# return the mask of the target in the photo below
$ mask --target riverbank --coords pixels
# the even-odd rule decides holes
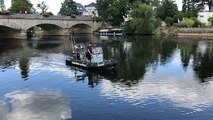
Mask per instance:
[[[206,37],[204,38],[212,39],[213,41],[212,35],[213,37],[213,28],[177,28],[171,27],[169,28],[160,28],[156,30],[156,35],[165,36],[171,36],[186,37],[194,37],[198,38],[197,37],[201,38]]]

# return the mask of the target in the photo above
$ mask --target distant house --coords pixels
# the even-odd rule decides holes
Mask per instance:
[[[98,4],[93,2],[91,3],[90,4],[85,6],[86,9],[93,18],[95,14],[96,17],[98,17],[97,5]]]
[[[89,13],[82,4],[78,3],[76,3],[77,9],[77,14],[82,16],[83,17],[90,17],[90,14]]]
[[[203,23],[204,23],[208,26],[212,25],[211,24],[208,20],[209,17],[213,16],[213,12],[207,12],[203,11],[205,12],[199,12],[198,15],[198,20],[202,22]]]
[[[213,6],[212,6],[210,11],[208,11],[208,8],[203,9],[202,11],[198,12],[198,20],[202,22],[203,23],[204,23],[208,26],[212,25],[211,24],[208,20],[210,16],[211,18],[213,15]]]

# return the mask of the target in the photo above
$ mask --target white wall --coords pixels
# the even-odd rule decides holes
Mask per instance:
[[[212,25],[208,22],[208,18],[212,16],[213,16],[213,12],[199,12],[198,15],[198,20],[202,22],[202,23],[206,23],[207,27],[208,26]]]
[[[94,16],[92,12],[95,11],[97,17],[98,17],[98,13],[96,8],[94,7],[85,7],[85,8],[89,13],[91,16]]]

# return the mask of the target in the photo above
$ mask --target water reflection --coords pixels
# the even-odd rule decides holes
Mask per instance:
[[[107,59],[113,58],[118,60],[117,79],[122,83],[131,85],[137,84],[139,79],[143,79],[148,67],[151,65],[154,71],[159,65],[163,66],[169,62],[173,57],[175,51],[180,50],[180,54],[182,63],[183,70],[187,71],[190,61],[193,61],[193,69],[196,74],[198,80],[202,83],[206,81],[212,80],[213,72],[212,66],[213,66],[212,60],[213,52],[212,41],[193,41],[187,40],[182,41],[170,40],[161,38],[161,39],[154,37],[148,37],[134,36],[121,38],[122,40],[118,42],[112,41],[110,42],[106,40],[102,41],[97,39],[97,36],[85,35],[75,35],[76,41],[81,42],[95,41],[103,44],[104,56]],[[19,40],[21,41],[9,39],[8,42],[0,42],[1,51],[0,52],[1,57],[0,62],[2,71],[5,71],[7,67],[14,66],[18,64],[21,71],[21,75],[23,79],[27,79],[29,77],[30,65],[33,66],[40,63],[35,62],[31,63],[33,59],[39,56],[43,56],[48,58],[49,55],[42,55],[41,52],[50,53],[62,53],[66,54],[71,55],[72,51],[72,44],[69,40],[69,38],[60,38],[55,37],[54,39],[48,38],[44,38],[37,40]],[[59,59],[56,55],[55,57],[51,59]],[[63,62],[57,61],[61,63]],[[66,59],[65,57],[62,58]]]
[[[82,42],[87,43],[93,41],[97,42],[103,45],[104,56],[106,59],[115,58],[118,62],[118,66],[115,73],[96,71],[82,71],[78,69],[82,73],[83,77],[79,78],[77,77],[76,69],[65,65],[65,60],[72,55],[72,44],[69,38],[48,38],[43,41],[41,40],[20,40],[0,41],[0,66],[2,70],[0,73],[0,80],[1,90],[0,95],[5,97],[0,100],[0,120],[12,119],[20,114],[24,119],[23,115],[19,111],[26,113],[26,119],[31,119],[30,115],[34,114],[38,116],[42,113],[36,111],[45,106],[46,101],[54,101],[50,96],[57,100],[55,102],[63,104],[66,100],[57,96],[50,92],[41,92],[43,93],[18,91],[10,93],[7,92],[16,89],[21,90],[26,88],[39,90],[44,88],[59,89],[68,94],[72,94],[73,102],[77,103],[72,106],[72,113],[76,116],[71,119],[84,119],[88,117],[95,118],[100,117],[107,119],[115,114],[126,119],[133,117],[138,119],[149,118],[153,116],[160,119],[170,119],[169,117],[177,116],[177,119],[188,119],[197,117],[210,119],[212,116],[213,96],[211,92],[213,89],[213,41],[183,39],[185,38],[163,38],[135,36],[125,36],[119,41],[97,39],[97,36],[91,36],[81,35],[75,36],[78,42]],[[51,107],[51,111],[47,110],[47,119],[55,119],[48,117],[66,116],[65,119],[68,119],[73,116],[63,115],[58,110]],[[39,108],[35,107],[36,110],[33,109],[39,98],[45,102]],[[62,109],[58,104],[56,106],[62,111],[69,111],[67,107],[67,101],[66,105],[62,105],[66,110]],[[79,107],[79,105],[88,106],[88,109]],[[95,89],[88,91],[88,86]],[[98,112],[101,116],[95,116]],[[82,81],[87,83],[81,85]],[[94,102],[90,104],[89,100]],[[57,118],[62,120],[62,117]]]
[[[197,41],[180,41],[164,39],[159,40],[159,38],[151,37],[126,37],[121,45],[110,43],[108,43],[104,50],[106,51],[107,58],[114,57],[119,61],[118,76],[120,80],[119,82],[124,82],[124,84],[129,84],[131,87],[131,84],[137,84],[139,79],[143,79],[148,67],[152,66],[153,70],[157,69],[158,66],[164,66],[169,63],[174,56],[174,53],[178,50],[177,54],[181,56],[180,60],[182,61],[183,70],[187,70],[190,61],[193,61],[194,70],[197,75],[200,82],[204,81],[212,77],[213,72],[212,65],[213,65],[212,60],[213,53],[212,46],[212,42],[208,41],[201,43]],[[202,47],[202,56],[200,52]]]
[[[43,38],[40,38],[36,39],[28,40],[28,45],[30,48],[37,49],[42,49],[43,50],[53,48],[59,47],[62,43],[64,41],[59,40],[55,38],[53,39],[51,39],[47,38],[49,39],[45,38],[47,39]]]
[[[100,36],[100,40],[106,41],[109,42],[113,42],[118,41],[118,42],[123,40],[123,37],[121,36]]]
[[[54,91],[33,92],[31,91],[15,91],[5,95],[5,99],[9,100],[9,104],[8,102],[4,100],[0,101],[0,119],[3,120],[63,120],[70,119],[72,118],[71,114],[71,110],[69,106],[69,99],[61,94],[60,92]]]
[[[194,69],[198,77],[199,79],[200,77],[200,82],[203,83],[207,81],[212,80],[213,74],[213,48],[212,44],[208,45],[210,44],[204,42],[204,43],[202,42],[201,44],[200,42],[197,50],[197,54],[194,55]]]
[[[68,66],[70,67],[72,71],[76,71],[74,72],[76,81],[85,81],[87,78],[88,82],[88,86],[92,88],[93,88],[99,84],[102,79],[104,79],[111,80],[111,81],[115,80],[117,75],[116,72],[117,71],[87,71],[82,69],[76,68],[78,67]]]
[[[181,109],[185,108],[189,109],[193,112],[199,112],[204,111],[208,108],[211,108],[213,103],[213,95],[210,93],[213,89],[213,84],[209,84],[205,86],[200,85],[194,82],[194,73],[191,73],[192,67],[190,71],[185,71],[180,68],[176,68],[177,61],[178,57],[170,61],[172,62],[166,65],[166,68],[162,67],[158,67],[153,73],[153,69],[150,67],[145,74],[143,79],[140,79],[138,83],[135,85],[130,86],[129,84],[118,84],[117,82],[113,83],[112,82],[103,80],[101,85],[101,94],[106,97],[113,100],[122,99],[128,102],[134,106],[141,107],[143,108],[148,106],[153,103],[147,101],[156,101],[152,104],[158,103],[159,104],[168,103],[172,103],[176,109],[181,108]],[[164,106],[159,109],[171,109],[170,106]],[[184,111],[183,112],[184,114],[188,114]],[[175,70],[170,68],[175,68],[176,72]],[[154,107],[156,106],[151,106]]]
[[[29,76],[28,74],[29,72],[29,58],[23,57],[21,59],[20,57],[19,63],[19,67],[21,71],[21,75],[23,79],[27,80]]]

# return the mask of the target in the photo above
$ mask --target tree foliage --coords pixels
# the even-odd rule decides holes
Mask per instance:
[[[32,10],[33,6],[30,2],[29,0],[12,0],[12,2],[11,6],[10,11],[16,13],[22,13],[27,12],[28,13],[32,13]]]
[[[4,11],[5,9],[5,7],[4,0],[0,0],[0,11]]]
[[[183,17],[191,18],[192,17],[197,17],[198,13],[198,12],[201,8],[201,7],[196,5],[195,0],[183,0],[183,2],[181,3],[183,3],[182,7]]]
[[[48,9],[48,7],[44,1],[42,1],[42,2],[37,4],[37,6],[40,10],[41,8],[41,13],[44,14]]]
[[[194,4],[198,10],[202,10],[203,9],[207,6],[209,8],[209,12],[210,11],[213,5],[213,0],[193,0]]]
[[[197,17],[197,15],[198,11],[203,10],[207,7],[209,8],[209,11],[211,11],[213,4],[213,0],[183,0],[182,10],[186,15],[186,17]]]
[[[154,30],[154,24],[156,20],[155,18],[153,9],[149,5],[140,3],[141,2],[135,2],[133,6],[131,13],[130,11],[130,16],[132,19],[127,22],[125,26],[125,32],[128,34],[153,34]]]
[[[134,5],[132,4],[137,3],[146,4],[150,6],[152,6],[152,8],[157,8],[160,4],[160,0],[97,0],[99,16],[103,18],[106,21],[110,21],[113,25],[117,25],[117,26],[124,22],[124,18],[127,17],[127,16],[131,10],[132,10]]]
[[[163,21],[167,20],[166,19],[166,17],[169,22],[169,24],[172,24],[178,21],[177,19],[179,18],[176,17],[178,13],[178,8],[176,3],[172,0],[163,0],[160,6],[157,8],[156,13],[156,17],[158,17]],[[172,19],[174,20],[171,20]]]
[[[128,0],[97,0],[98,8],[98,12],[99,16],[100,16],[106,21],[110,21],[113,25],[117,25],[119,26],[123,21],[124,23],[124,17],[128,16],[127,15],[127,13],[130,8],[130,4]]]
[[[208,20],[211,24],[212,26],[213,24],[213,16],[212,16],[208,18]]]
[[[72,0],[65,0],[62,4],[60,9],[59,14],[66,16],[70,16],[75,15],[77,14],[77,10],[76,3]]]

